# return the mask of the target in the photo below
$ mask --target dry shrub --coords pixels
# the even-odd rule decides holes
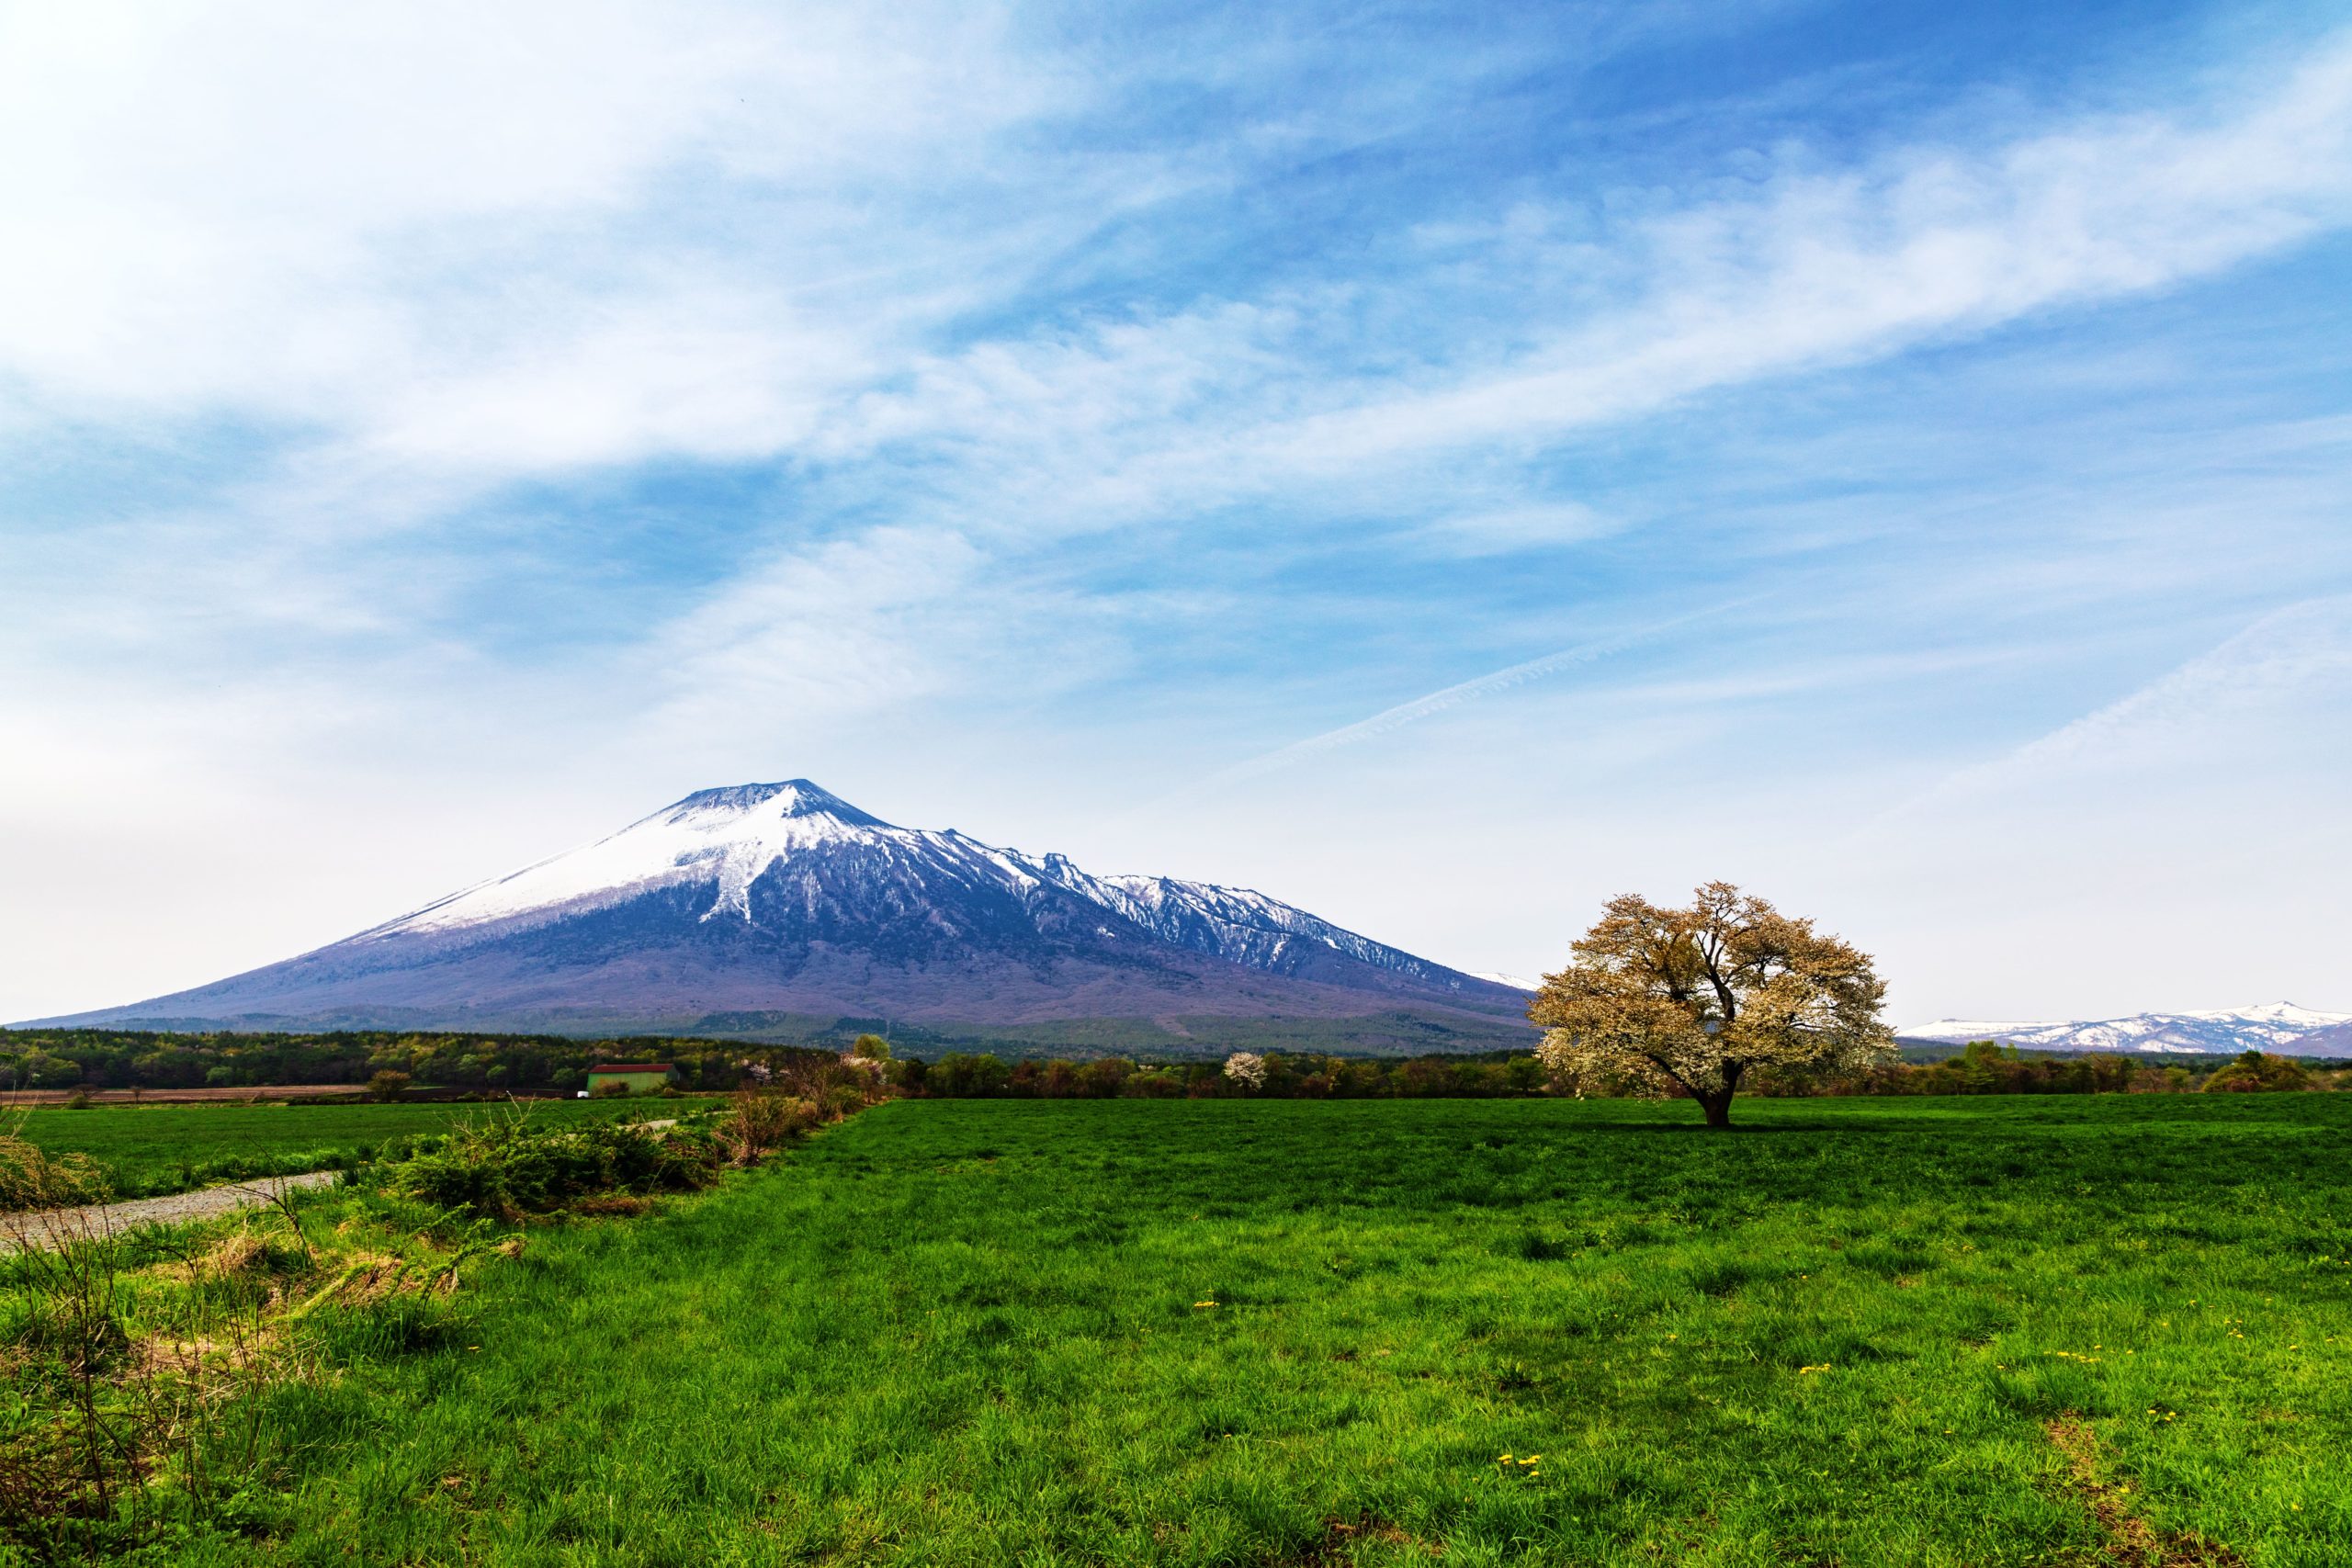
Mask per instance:
[[[55,1212],[61,1199],[87,1193],[83,1173],[67,1170],[57,1179],[11,1149],[11,1164],[51,1205],[51,1213],[10,1216],[22,1249],[11,1262],[11,1338],[20,1363],[19,1393],[31,1393],[0,1429],[0,1540],[40,1562],[77,1555],[96,1561],[153,1540],[175,1489],[153,1484],[168,1470],[191,1493],[220,1469],[234,1470],[251,1458],[217,1435],[221,1422],[232,1430],[277,1374],[246,1300],[254,1286],[214,1283],[209,1258],[182,1257],[175,1272],[188,1282],[183,1310],[153,1328],[135,1323],[140,1299],[153,1292],[131,1284],[131,1251],[90,1214]],[[266,1247],[232,1247],[221,1256],[243,1269]]]
[[[888,1096],[889,1087],[882,1062],[866,1059],[847,1059],[821,1053],[796,1051],[787,1054],[775,1069],[775,1087],[819,1106],[842,1106],[838,1114],[847,1114]]]
[[[352,1255],[342,1271],[328,1287],[307,1299],[302,1307],[312,1307],[327,1300],[338,1301],[345,1305],[362,1305],[397,1292],[401,1287],[408,1272],[403,1258],[384,1252],[364,1251]]]
[[[757,1164],[763,1156],[812,1131],[823,1119],[816,1104],[807,1098],[769,1089],[752,1088],[736,1092],[731,1108],[716,1127],[716,1134],[730,1163],[742,1168]]]
[[[250,1230],[241,1229],[224,1236],[197,1261],[197,1272],[223,1279],[244,1274],[268,1259],[269,1248],[264,1238]]]
[[[23,1382],[41,1393],[0,1427],[0,1561],[107,1560],[157,1547],[189,1520],[234,1497],[265,1455],[264,1405],[283,1386],[321,1377],[326,1357],[353,1343],[394,1349],[447,1332],[451,1315],[436,1300],[457,1291],[458,1267],[478,1253],[513,1250],[488,1235],[446,1249],[423,1234],[389,1236],[356,1226],[339,1230],[330,1247],[290,1249],[244,1224],[205,1244],[191,1236],[165,1269],[131,1268],[170,1237],[108,1237],[85,1224],[16,1261],[13,1284],[19,1296],[10,1350],[31,1371]]]
[[[0,1212],[14,1213],[66,1208],[105,1201],[110,1194],[110,1184],[104,1170],[80,1153],[53,1157],[16,1134],[0,1134]]]
[[[137,1342],[130,1348],[130,1359],[118,1382],[135,1388],[140,1381],[164,1375],[174,1375],[191,1387],[198,1387],[207,1373],[245,1371],[266,1348],[256,1337],[214,1337],[198,1334],[186,1339],[160,1334]]]
[[[485,1253],[513,1258],[521,1256],[520,1241],[480,1235],[450,1247],[438,1247],[429,1235],[421,1232],[401,1239],[395,1250],[355,1249],[336,1260],[340,1268],[283,1314],[285,1324],[300,1324],[325,1308],[348,1309],[366,1307],[396,1297],[454,1293],[462,1266]]]

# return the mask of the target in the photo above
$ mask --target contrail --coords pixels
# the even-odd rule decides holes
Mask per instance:
[[[1226,785],[1252,779],[1340,748],[1380,737],[1422,718],[1573,667],[1590,663],[1677,627],[1753,602],[1766,595],[1751,595],[1575,646],[1447,687],[1383,711],[1363,720],[1334,728],[1216,771],[1136,808],[1140,812]]]
[[[2198,723],[2257,699],[2298,690],[2352,671],[2352,594],[2297,600],[2258,617],[2233,636],[2109,704],[1990,760],[1948,773],[1934,784],[1877,814],[1854,831],[1858,838],[1898,824],[1917,812],[1948,805],[2000,786],[2030,784],[2038,771],[2084,757],[2101,758],[2151,728]]]

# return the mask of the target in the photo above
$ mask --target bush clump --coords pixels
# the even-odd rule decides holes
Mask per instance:
[[[825,1115],[808,1098],[769,1089],[750,1089],[737,1092],[729,1111],[717,1125],[716,1136],[731,1165],[743,1168],[757,1164],[763,1156],[802,1137],[820,1124]]]
[[[50,1210],[103,1201],[113,1195],[107,1171],[79,1153],[51,1156],[24,1137],[0,1134],[0,1213]]]
[[[390,1190],[447,1209],[505,1218],[546,1212],[590,1196],[694,1190],[712,1183],[726,1154],[708,1134],[602,1121],[573,1129],[542,1130],[515,1115],[462,1126],[418,1149],[387,1172]]]
[[[2204,1092],[2259,1092],[2302,1091],[2313,1087],[2310,1072],[2300,1063],[2285,1056],[2248,1050],[2211,1076],[2204,1084]]]

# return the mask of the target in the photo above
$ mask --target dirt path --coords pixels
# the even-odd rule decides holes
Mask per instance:
[[[265,1178],[162,1197],[0,1216],[0,1254],[27,1247],[51,1248],[63,1240],[87,1235],[110,1235],[143,1224],[175,1224],[273,1201],[278,1191],[331,1186],[339,1173],[323,1171],[281,1178]]]

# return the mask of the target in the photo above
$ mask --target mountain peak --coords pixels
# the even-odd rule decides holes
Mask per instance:
[[[2201,1019],[2232,1019],[2256,1021],[2301,1024],[2315,1028],[2346,1021],[2347,1015],[2324,1012],[2308,1009],[2282,1000],[2237,1009],[2205,1012],[2194,1012],[2183,1015]]]
[[[826,816],[852,826],[886,827],[889,825],[803,777],[780,782],[714,787],[689,794],[659,815],[671,821],[688,815],[758,815],[783,819]]]
[[[805,779],[710,788],[696,792],[603,840],[463,891],[362,935],[372,939],[404,931],[451,931],[522,916],[537,916],[603,905],[654,888],[685,883],[716,883],[716,897],[703,919],[729,912],[750,919],[749,887],[768,867],[790,854],[820,845],[864,842],[902,832]]]

